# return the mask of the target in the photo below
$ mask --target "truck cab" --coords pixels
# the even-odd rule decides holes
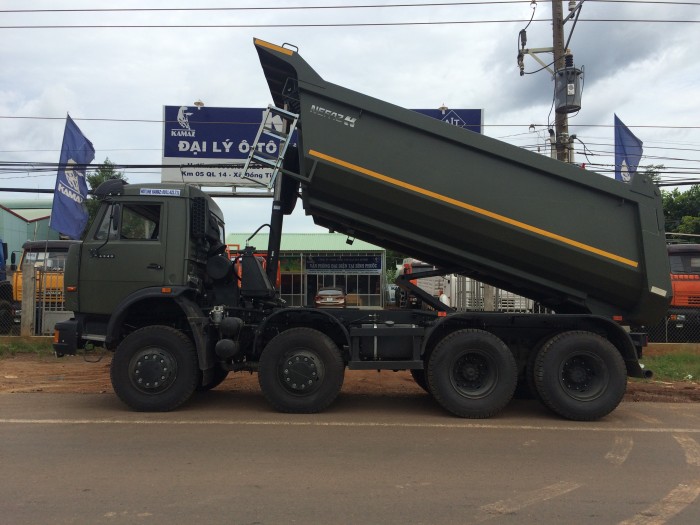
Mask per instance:
[[[660,334],[661,339],[670,342],[700,342],[700,244],[681,244],[668,244],[670,271],[673,296],[663,328],[664,333]]]
[[[70,250],[66,284],[66,306],[75,312],[90,312],[90,321],[81,327],[81,332],[87,333],[99,341],[109,341],[124,334],[109,331],[108,322],[117,311],[120,319],[134,327],[144,326],[157,314],[168,311],[186,325],[186,314],[173,306],[176,301],[195,298],[198,304],[205,307],[214,294],[206,269],[208,257],[225,251],[222,213],[211,198],[195,188],[180,184],[158,187],[143,185],[114,184],[110,181],[95,191],[102,203],[95,220],[89,229],[83,242]]]
[[[42,240],[38,241],[28,241],[23,244],[19,265],[13,265],[14,272],[12,278],[14,317],[15,325],[20,323],[22,311],[23,287],[23,273],[29,269],[36,272],[36,302],[45,302],[53,307],[64,304],[64,274],[69,248],[73,245],[79,244],[79,241],[71,240]]]

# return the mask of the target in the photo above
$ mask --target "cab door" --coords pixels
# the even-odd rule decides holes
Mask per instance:
[[[162,287],[165,283],[166,251],[167,247],[165,214],[167,201],[151,201],[124,201],[104,203],[93,226],[83,244],[81,254],[79,296],[81,311],[100,314],[111,314],[119,303],[135,291],[151,287]]]

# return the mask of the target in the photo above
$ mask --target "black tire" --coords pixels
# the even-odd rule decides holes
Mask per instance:
[[[620,403],[625,393],[627,378],[624,360],[616,348],[606,339],[592,332],[578,331],[571,331],[559,334],[548,341],[538,354],[535,364],[535,383],[543,403],[556,413],[567,419],[585,421],[598,419],[612,412]]]
[[[201,370],[199,373],[198,387],[195,389],[200,392],[205,392],[213,389],[219,385],[228,377],[229,371],[223,368],[219,364],[215,364],[212,373],[211,380],[207,384],[203,384],[203,374]]]
[[[314,413],[324,410],[334,401],[342,388],[345,365],[339,350],[333,341],[326,335],[316,330],[302,327],[289,329],[273,338],[263,350],[259,363],[258,379],[263,394],[270,404],[278,411],[292,413]]]
[[[535,367],[537,356],[542,348],[549,340],[549,338],[544,338],[536,343],[530,350],[527,359],[523,375],[519,380],[518,386],[516,390],[516,398],[518,395],[523,399],[535,399],[541,401],[541,397],[537,389],[535,381]]]
[[[12,306],[9,301],[0,301],[0,334],[5,335],[11,333],[14,323]]]
[[[410,369],[410,373],[416,384],[424,390],[425,392],[430,393],[429,386],[428,386],[426,370],[424,369]]]
[[[433,396],[439,404],[454,415],[469,418],[488,418],[502,410],[512,398],[517,384],[517,367],[515,359],[506,345],[498,337],[488,332],[470,329],[455,332],[447,336],[435,347],[428,364],[428,385]]]
[[[174,410],[190,398],[199,382],[199,371],[197,357],[193,343],[186,335],[173,328],[165,326],[151,326],[137,330],[125,338],[116,349],[111,366],[110,375],[114,391],[123,402],[136,411],[150,411],[157,412]]]

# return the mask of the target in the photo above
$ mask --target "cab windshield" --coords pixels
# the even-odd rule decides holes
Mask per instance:
[[[676,274],[700,274],[700,254],[688,253],[683,253],[681,254],[674,254],[670,255],[670,261],[671,273]]]
[[[22,264],[34,264],[38,263],[42,264],[45,268],[55,270],[64,270],[68,252],[64,251],[61,252],[48,250],[48,252],[43,251],[39,252],[25,252],[23,259]]]

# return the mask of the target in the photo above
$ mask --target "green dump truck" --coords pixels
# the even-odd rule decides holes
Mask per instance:
[[[272,166],[276,172],[265,270],[251,246],[234,261],[225,256],[223,215],[211,197],[196,188],[180,184],[130,184],[109,180],[95,192],[102,206],[83,243],[70,248],[65,276],[66,302],[76,317],[56,325],[54,347],[58,355],[75,353],[88,344],[101,345],[114,352],[110,373],[116,395],[133,410],[170,411],[188,400],[195,390],[216,387],[231,371],[256,371],[263,395],[279,411],[309,413],[324,410],[341,390],[345,369],[410,370],[417,383],[452,415],[481,419],[499,413],[510,401],[518,383],[530,387],[546,406],[567,419],[594,420],[612,412],[624,396],[627,376],[648,376],[638,361],[646,339],[633,328],[659,320],[666,311],[671,291],[660,194],[650,179],[638,174],[629,185],[502,143],[324,81],[294,49],[256,40],[255,45],[275,105],[269,110],[286,123],[283,132],[262,125],[257,138],[271,135],[281,142],[277,154],[268,156],[253,145],[249,162]],[[284,215],[291,213],[298,199],[318,225],[406,253],[437,267],[439,272],[462,274],[533,299],[557,313],[548,314],[455,312],[432,296],[421,297],[433,310],[323,309],[285,306],[274,287]],[[288,144],[296,127],[297,147]]]

